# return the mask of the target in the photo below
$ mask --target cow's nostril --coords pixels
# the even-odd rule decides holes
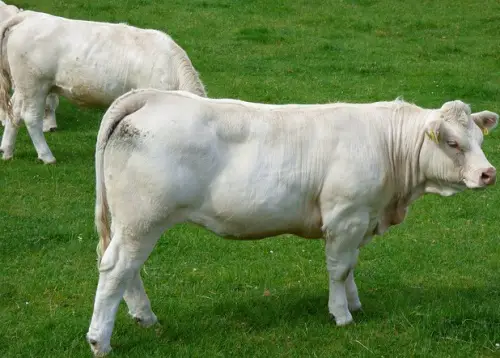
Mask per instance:
[[[493,168],[488,168],[488,169],[484,171],[481,175],[481,180],[484,184],[489,185],[495,183],[496,179],[496,170]]]

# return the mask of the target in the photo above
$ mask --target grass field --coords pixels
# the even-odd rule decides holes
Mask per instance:
[[[307,241],[292,236],[253,242],[225,241],[208,232],[188,225],[179,226],[164,235],[147,263],[143,277],[154,310],[163,325],[142,330],[127,317],[125,305],[121,304],[112,341],[114,357],[448,357],[491,357],[500,355],[500,252],[499,217],[500,187],[477,192],[465,192],[451,198],[425,197],[412,206],[407,221],[362,249],[356,276],[364,311],[355,315],[356,325],[339,329],[329,320],[327,275],[322,241]],[[471,104],[473,111],[488,109],[500,113],[500,3],[496,0],[385,1],[369,0],[252,1],[234,0],[124,0],[28,0],[12,2],[20,7],[73,18],[120,22],[167,31],[188,53],[211,97],[229,97],[269,103],[391,100],[398,96],[425,107],[440,107],[446,100],[461,99]],[[20,132],[14,160],[0,165],[0,357],[87,357],[91,354],[84,337],[89,325],[98,275],[95,260],[96,235],[93,224],[94,190],[94,153],[97,130],[103,111],[79,109],[63,100],[58,110],[59,132],[45,135],[58,162],[54,167],[41,165],[24,127]],[[500,168],[500,134],[494,133],[485,138],[484,149],[491,163]]]

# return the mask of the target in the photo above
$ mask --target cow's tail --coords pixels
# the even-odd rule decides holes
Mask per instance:
[[[0,108],[4,111],[7,116],[7,120],[12,121],[13,116],[12,113],[12,106],[10,94],[10,90],[12,89],[12,83],[10,74],[10,70],[8,67],[8,61],[3,52],[5,45],[4,41],[6,38],[6,34],[8,30],[22,22],[26,18],[23,15],[27,12],[23,12],[18,14],[11,17],[0,26]]]
[[[99,242],[96,249],[98,265],[99,266],[103,255],[110,243],[111,239],[109,216],[108,217],[109,210],[104,179],[104,152],[109,139],[115,129],[124,118],[130,114],[135,112],[144,106],[148,100],[155,91],[148,89],[141,89],[128,92],[116,99],[105,113],[101,122],[97,137],[95,160],[96,190],[95,219],[95,224],[97,232],[99,236]]]

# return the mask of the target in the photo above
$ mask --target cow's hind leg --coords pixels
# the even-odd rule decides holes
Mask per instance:
[[[125,230],[115,225],[112,239],[101,260],[99,267],[99,279],[91,322],[87,336],[87,340],[95,356],[103,356],[111,351],[110,340],[118,307],[126,289],[131,293],[131,287],[137,289],[137,284],[130,286],[132,281],[137,280],[140,268],[149,256],[163,230],[154,230],[147,233],[134,232],[130,227]]]
[[[350,312],[353,312],[361,310],[362,306],[362,305],[359,298],[357,286],[354,279],[354,269],[351,269],[346,280],[346,294],[348,302],[348,308]]]
[[[21,123],[21,115],[23,104],[19,97],[14,93],[11,99],[12,105],[12,110],[13,118],[8,118],[6,113],[4,113],[5,117],[5,127],[0,146],[0,150],[3,154],[2,159],[4,160],[8,160],[12,158],[14,153],[15,144],[20,123]]]
[[[156,315],[153,313],[149,299],[145,291],[143,283],[140,274],[139,270],[134,277],[130,281],[124,293],[124,299],[128,307],[129,314],[137,323],[143,327],[149,327],[153,325],[158,321]]]
[[[56,114],[56,110],[59,104],[59,98],[57,94],[53,93],[49,93],[46,99],[45,107],[45,111],[43,123],[43,132],[52,132],[57,129]]]
[[[0,107],[0,122],[2,126],[5,126],[7,118],[7,116],[6,112],[2,109]]]
[[[8,119],[7,114],[4,110],[0,108],[0,121],[3,127],[4,126],[5,126]],[[13,107],[14,96],[13,98],[14,93],[14,89],[13,91],[13,95],[11,96],[11,100],[10,100]]]
[[[152,310],[151,307],[150,301],[146,293],[139,269],[136,274],[129,282],[125,290],[123,297],[127,305],[129,314],[141,327],[149,327],[153,325],[158,321],[156,316]],[[110,228],[112,236],[115,230],[114,223],[113,221]]]
[[[330,314],[333,316],[338,326],[347,325],[353,321],[349,308],[349,303],[348,298],[352,293],[353,276],[351,282],[347,283],[349,276],[356,265],[358,256],[358,249],[359,245],[362,241],[368,227],[369,219],[368,213],[364,212],[359,212],[346,217],[340,214],[334,215],[330,223],[326,224],[325,230],[326,242],[326,259],[327,269],[329,273],[329,301],[328,305]]]

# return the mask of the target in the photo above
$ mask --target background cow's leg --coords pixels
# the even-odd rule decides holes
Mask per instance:
[[[56,114],[56,110],[59,104],[59,98],[57,94],[53,93],[49,93],[46,99],[45,108],[45,113],[43,123],[43,132],[49,132],[57,130]]]
[[[332,223],[328,225],[326,232],[326,259],[327,269],[329,273],[329,301],[328,305],[330,314],[334,317],[337,325],[340,326],[347,325],[353,321],[349,308],[346,283],[349,275],[356,265],[357,261],[359,245],[362,241],[367,229],[369,221],[369,216],[365,212],[360,214],[346,218],[341,219],[338,217]],[[353,286],[349,284],[351,290]]]
[[[110,341],[113,328],[118,307],[125,290],[130,283],[139,272],[140,268],[149,256],[156,242],[160,236],[160,232],[154,231],[145,235],[131,234],[133,231],[128,228],[126,235],[120,227],[114,227],[115,231],[112,239],[102,258],[99,268],[99,280],[94,304],[94,308],[91,323],[87,334],[87,338],[92,350],[95,355],[105,355],[111,350]]]
[[[152,312],[150,301],[145,291],[139,270],[134,277],[130,281],[124,293],[124,299],[128,307],[129,313],[141,326],[146,327],[154,325],[157,321],[157,316]]]
[[[25,105],[23,109],[23,118],[29,134],[37,152],[38,158],[46,164],[50,164],[55,163],[56,160],[51,151],[47,143],[43,133],[43,121],[46,95],[38,95],[30,97],[29,101],[25,101]]]
[[[7,120],[5,124],[4,132],[2,138],[0,149],[3,153],[2,160],[10,160],[13,156],[15,143],[17,138],[18,126],[15,126],[11,121]]]
[[[347,277],[346,282],[346,293],[348,304],[348,309],[352,312],[354,312],[360,310],[362,306],[359,298],[357,286],[354,279],[354,269],[351,269]],[[359,255],[359,251],[358,249],[358,253]]]
[[[1,142],[0,149],[3,153],[2,160],[10,160],[13,156],[15,144],[20,123],[21,123],[21,112],[23,104],[19,97],[14,93],[11,99],[12,103],[12,107],[13,117],[11,122],[7,117],[7,115],[5,112],[5,119],[6,119],[4,131]]]
[[[7,114],[4,110],[0,108],[0,121],[3,127],[4,126],[5,126],[7,119],[8,121]],[[15,90],[13,89],[12,88],[13,94],[11,97],[11,102],[12,106],[14,106],[13,102],[14,100],[14,96]]]
[[[7,114],[3,111],[4,110],[0,108],[0,122],[2,126],[6,126],[5,125],[7,118]]]

